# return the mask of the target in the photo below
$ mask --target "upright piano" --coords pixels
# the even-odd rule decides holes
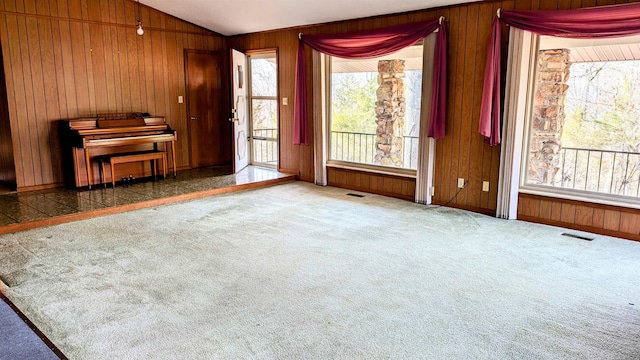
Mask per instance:
[[[136,113],[132,114],[103,114],[93,118],[85,118],[68,120],[67,144],[69,145],[73,160],[73,169],[76,187],[95,185],[97,180],[94,175],[94,170],[97,166],[96,158],[100,156],[151,149],[158,150],[158,145],[162,144],[162,150],[167,151],[169,143],[171,150],[174,178],[176,175],[175,144],[177,137],[176,131],[172,130],[163,117],[153,117],[148,114]]]

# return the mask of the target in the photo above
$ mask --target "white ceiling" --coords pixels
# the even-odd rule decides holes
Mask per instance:
[[[571,62],[586,62],[611,61],[640,60],[640,35],[622,37],[607,39],[575,39],[544,36],[540,36],[540,50],[549,49],[558,49],[565,48],[570,49]]]
[[[405,61],[405,70],[418,70],[422,69],[423,61],[423,48],[420,44],[419,46],[411,46],[403,49],[395,53],[373,59],[360,59],[356,60],[352,59],[344,59],[336,57],[331,57],[331,72],[334,73],[370,72],[378,72],[378,60],[383,60],[400,59]]]
[[[178,0],[142,0],[139,2],[151,7],[192,23],[228,36],[297,26],[314,24],[425,9],[449,5],[471,2],[473,0]]]

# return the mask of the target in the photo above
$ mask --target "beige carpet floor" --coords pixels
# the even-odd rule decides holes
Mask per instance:
[[[320,187],[305,183],[292,183],[179,203],[39,229],[0,237],[0,279],[4,284],[3,291],[70,359],[199,359],[203,358],[244,359],[408,359],[640,359],[640,243],[601,236],[590,242],[560,235],[564,229],[516,221],[508,221],[450,208],[431,208],[399,200],[367,194],[364,198],[349,197],[346,190]]]

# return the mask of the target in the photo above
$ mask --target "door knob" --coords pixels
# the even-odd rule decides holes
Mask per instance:
[[[191,116],[191,120],[193,121],[197,120],[197,116]]]

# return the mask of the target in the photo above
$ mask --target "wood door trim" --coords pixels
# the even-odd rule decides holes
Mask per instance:
[[[276,55],[276,59],[278,56],[278,47],[274,47],[272,48],[257,49],[253,49],[242,51],[236,48],[235,50],[243,52],[248,56],[255,55],[273,53],[277,54]]]
[[[270,53],[274,53],[276,58],[276,67],[277,71],[276,78],[276,85],[277,117],[277,128],[278,132],[277,153],[278,155],[276,169],[279,171],[283,170],[280,167],[281,143],[282,139],[280,131],[281,131],[282,105],[281,99],[280,74],[281,65],[280,60],[279,47],[270,47],[272,48],[254,49],[244,50],[245,55],[249,57],[252,55]],[[253,112],[250,108],[249,113],[251,116],[251,126],[250,131],[253,131]],[[253,100],[251,93],[248,96],[248,100]],[[230,76],[231,85],[232,87],[232,79]],[[250,77],[247,82],[251,82]],[[246,65],[250,68],[250,64]],[[251,73],[249,70],[249,76]],[[249,106],[252,106],[250,102]],[[253,155],[251,155],[252,160]],[[237,49],[235,50],[242,51]]]

